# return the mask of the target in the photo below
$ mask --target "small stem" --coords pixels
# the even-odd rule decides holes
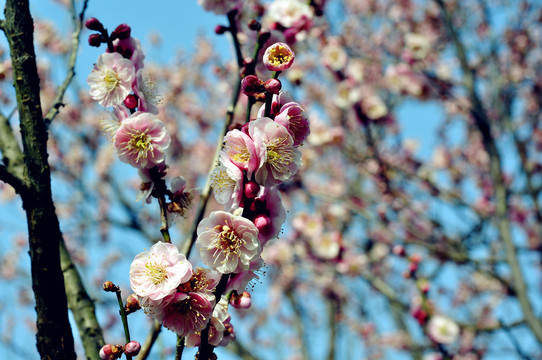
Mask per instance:
[[[200,342],[198,360],[209,360],[212,353],[215,347],[209,344],[209,334],[210,326],[211,322],[209,321],[205,329],[201,333],[201,340]],[[215,290],[215,308],[220,300],[226,288],[228,281],[230,277],[230,274],[223,274],[220,281]]]
[[[165,195],[163,195],[158,199],[160,206],[160,212],[161,224],[160,231],[166,243],[171,243],[171,238],[170,238],[168,222],[167,211],[167,206],[165,198]]]
[[[177,336],[176,351],[176,353],[175,360],[181,360],[185,345],[185,338],[183,337]]]
[[[123,301],[121,296],[121,292],[120,289],[116,291],[115,291],[117,298],[120,310],[120,313],[124,329],[126,344],[130,342],[130,336],[126,313],[125,313]],[[132,360],[132,356],[126,355],[127,360]]]

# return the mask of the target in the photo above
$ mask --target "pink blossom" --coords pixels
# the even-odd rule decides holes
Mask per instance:
[[[259,193],[248,210],[248,214],[247,217],[254,221],[256,226],[259,230],[258,237],[263,247],[270,240],[276,238],[280,233],[282,224],[285,222],[286,216],[286,212],[282,203],[280,192],[276,187],[262,187]],[[266,221],[261,220],[263,217]]]
[[[129,118],[122,122],[113,139],[120,160],[129,164],[137,168],[151,168],[165,161],[165,152],[170,143],[170,138],[166,130],[163,122],[150,113],[136,112]]]
[[[138,106],[138,111],[149,112],[154,114],[158,114],[158,110],[157,105],[161,103],[162,99],[157,93],[155,89],[155,85],[149,76],[144,76],[142,70],[138,70],[133,86],[133,90],[139,99]]]
[[[130,92],[132,88],[132,84],[135,78],[135,69],[133,65],[129,60],[125,59],[118,53],[104,53],[99,56],[97,63],[94,66],[94,68],[88,77],[87,82],[90,88],[90,96],[102,106],[107,107],[122,104],[125,98]]]
[[[253,261],[259,258],[261,252],[261,248],[258,238],[258,230],[254,224],[248,219],[222,211],[211,212],[208,218],[203,219],[198,226],[196,245],[200,252],[200,256],[204,264],[224,274],[234,273],[238,273],[249,270]]]
[[[213,302],[209,301],[208,298],[198,293],[193,293],[187,294],[183,292],[177,292],[169,303],[163,308],[162,312],[157,319],[162,322],[163,326],[175,332],[181,337],[185,337],[196,332],[203,330],[206,326],[213,311]]]
[[[116,52],[121,54],[125,58],[132,62],[132,63],[134,65],[136,72],[144,67],[144,60],[145,56],[142,49],[141,44],[139,40],[131,37],[124,39],[116,39],[113,43]]]
[[[246,134],[240,130],[234,129],[227,133],[224,139],[225,144],[224,147],[224,151],[230,159],[232,163],[236,165],[241,169],[247,171],[247,176],[250,178],[252,174],[260,165],[261,160],[257,156],[253,140]]]
[[[231,317],[227,310],[227,302],[224,296],[216,306],[210,322],[209,333],[209,344],[213,346],[226,346],[235,339],[235,333],[231,324]],[[200,345],[201,341],[201,333],[197,332],[187,336],[186,347],[195,347]]]
[[[182,283],[188,281],[192,275],[192,266],[185,256],[179,252],[176,246],[168,243],[158,242],[151,247],[149,251],[138,254],[134,259],[130,268],[130,282],[133,292],[141,298],[147,298],[151,300],[157,301],[161,300],[175,292],[177,287]]]
[[[300,151],[294,147],[294,141],[287,128],[280,124],[268,118],[259,118],[249,123],[249,134],[254,140],[257,154],[261,164],[255,174],[255,178],[258,183],[265,186],[271,186],[279,184],[290,178],[295,174],[302,163]]]
[[[216,201],[220,204],[225,205],[225,209],[229,210],[237,208],[242,200],[244,187],[243,186],[243,173],[231,160],[225,152],[220,153],[220,165],[214,169],[211,175],[211,183]]]
[[[239,7],[240,5],[240,0],[198,0],[198,4],[202,6],[206,11],[211,11],[218,15],[225,15],[230,11]]]
[[[280,24],[283,28],[288,28],[292,27],[305,30],[309,28],[312,22],[313,14],[312,8],[303,1],[295,0],[276,0],[270,4],[266,14],[271,22]]]
[[[283,71],[291,67],[295,58],[295,55],[293,51],[287,44],[278,42],[272,45],[267,48],[263,56],[263,62],[267,69],[271,71]]]
[[[300,146],[304,141],[310,132],[309,123],[309,119],[305,116],[303,108],[298,104],[294,102],[290,102],[281,107],[280,113],[276,115],[274,121],[286,127],[294,140],[294,146]]]

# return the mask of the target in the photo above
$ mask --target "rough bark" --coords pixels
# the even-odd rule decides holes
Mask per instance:
[[[48,136],[43,119],[39,93],[39,80],[33,43],[33,21],[30,14],[28,0],[6,0],[4,29],[9,43],[23,146],[25,169],[24,177],[25,189],[21,194],[27,217],[31,263],[32,285],[35,297],[37,317],[37,347],[42,359],[60,360],[65,359],[75,359],[73,338],[68,318],[68,309],[63,276],[60,264],[59,244],[62,236],[52,199],[50,177],[50,170],[47,160],[48,155],[46,149]]]

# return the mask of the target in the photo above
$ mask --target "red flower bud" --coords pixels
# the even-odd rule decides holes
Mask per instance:
[[[241,294],[233,294],[230,300],[230,303],[234,308],[239,309],[247,309],[251,307],[251,294],[245,291]]]
[[[244,195],[248,198],[255,198],[258,193],[260,189],[260,186],[254,181],[250,181],[246,183],[244,187]]]
[[[96,47],[100,47],[103,42],[103,39],[101,35],[99,34],[91,34],[90,36],[89,34],[88,42],[90,46]]]
[[[131,356],[136,356],[139,354],[141,347],[140,343],[136,341],[131,341],[125,345],[125,349],[124,351],[126,355]]]
[[[261,44],[263,44],[269,40],[271,36],[271,34],[269,30],[261,30],[259,33],[258,39],[258,43]]]
[[[127,299],[124,308],[127,315],[132,313],[140,309],[141,309],[137,295],[133,294],[130,294]]]
[[[229,31],[229,27],[228,27],[221,25],[217,25],[214,30],[217,35],[221,35],[228,31]]]
[[[85,21],[85,27],[89,29],[90,30],[98,31],[99,32],[103,32],[104,30],[104,28],[101,22],[97,19],[93,17],[91,17]]]
[[[260,31],[261,29],[261,23],[255,19],[252,19],[248,24],[249,29],[255,31]]]
[[[120,39],[120,40],[127,39],[131,36],[131,29],[129,25],[125,24],[121,24],[112,32],[110,36],[111,40]]]
[[[103,285],[103,290],[107,292],[115,292],[119,290],[119,288],[110,281],[105,281]]]
[[[264,84],[265,89],[270,93],[273,94],[279,94],[279,93],[281,89],[281,82],[277,79],[268,79]]]
[[[138,100],[136,96],[132,94],[130,94],[125,98],[124,103],[127,108],[132,110],[136,108],[138,105]]]
[[[241,91],[247,96],[254,96],[254,95],[262,92],[266,90],[264,88],[261,80],[255,75],[249,75],[242,79],[241,84]]]

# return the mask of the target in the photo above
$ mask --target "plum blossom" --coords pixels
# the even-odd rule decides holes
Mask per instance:
[[[260,160],[257,156],[255,146],[252,138],[240,130],[234,129],[227,133],[224,139],[224,148],[223,150],[227,155],[231,161],[241,169],[247,171],[247,176],[250,178],[252,174],[260,165]]]
[[[226,153],[222,152],[220,155],[220,165],[214,169],[211,175],[211,185],[216,199],[219,204],[225,205],[225,208],[229,210],[238,207],[243,197],[243,173],[229,158]]]
[[[192,266],[185,256],[179,252],[176,246],[168,243],[158,242],[151,247],[149,251],[138,254],[134,259],[130,268],[130,282],[133,292],[141,298],[146,298],[157,301],[161,300],[174,293],[180,284],[189,280],[192,275]]]
[[[132,62],[135,68],[136,72],[144,67],[144,60],[145,56],[140,42],[137,38],[129,37],[125,39],[116,39],[113,43],[114,48],[116,53],[120,53],[124,58]]]
[[[165,152],[170,143],[170,138],[166,130],[163,122],[150,113],[137,112],[122,122],[113,139],[120,160],[129,164],[137,168],[151,168],[165,161]]]
[[[430,53],[431,49],[431,43],[427,36],[421,34],[415,33],[407,33],[404,38],[405,42],[405,46],[408,51],[410,56],[415,59],[419,60],[423,59]]]
[[[427,325],[427,332],[429,337],[435,341],[442,344],[450,344],[454,343],[457,339],[459,334],[460,329],[456,322],[450,318],[440,315],[433,315],[430,319]]]
[[[345,68],[348,60],[348,56],[343,46],[340,45],[336,39],[332,39],[322,50],[322,60],[323,64],[329,68],[334,71],[339,71]]]
[[[296,27],[304,27],[303,25],[308,22],[311,22],[313,17],[313,12],[311,7],[304,2],[297,0],[276,0],[270,4],[266,14],[272,22],[278,23],[285,28]]]
[[[294,102],[291,102],[284,105],[276,116],[274,121],[286,127],[294,140],[294,146],[300,146],[309,134],[310,133],[309,120],[305,115],[304,110],[300,105]]]
[[[94,66],[94,68],[88,77],[87,82],[90,88],[90,96],[101,105],[105,107],[120,105],[131,91],[133,82],[135,78],[135,69],[133,65],[129,60],[125,59],[119,53],[104,53],[99,56],[97,63]]]
[[[301,153],[294,145],[294,141],[287,128],[269,118],[263,117],[249,123],[249,134],[253,138],[261,165],[256,172],[255,177],[258,183],[265,186],[274,186],[287,180],[295,174],[302,163],[301,158]]]
[[[255,224],[259,231],[258,237],[263,247],[270,240],[276,238],[280,233],[282,224],[283,224],[286,218],[286,212],[282,203],[282,199],[279,190],[275,187],[262,187],[260,191],[248,210],[248,216]]]
[[[203,219],[198,226],[196,245],[200,252],[200,257],[205,265],[223,274],[238,273],[251,269],[251,264],[254,260],[258,259],[261,252],[261,248],[258,238],[258,230],[254,224],[248,219],[222,211],[215,211],[210,214],[208,218]]]
[[[231,317],[227,310],[227,301],[225,297],[223,297],[220,302],[216,305],[210,322],[209,335],[209,344],[213,346],[227,346],[231,341],[235,340],[235,333],[231,321]],[[201,334],[199,331],[188,336],[186,340],[186,347],[195,347],[200,345],[201,339]]]
[[[271,71],[283,71],[290,68],[295,58],[295,55],[293,51],[287,44],[278,42],[268,47],[265,52],[263,56],[263,62],[266,68]]]
[[[181,337],[185,337],[195,332],[203,330],[206,326],[213,311],[214,300],[213,302],[201,294],[197,293],[191,293],[177,292],[169,303],[163,309],[157,319],[162,322],[163,326],[175,332]]]
[[[161,103],[162,99],[155,90],[155,86],[150,77],[151,76],[144,76],[142,70],[138,70],[133,86],[133,90],[139,99],[138,110],[145,112],[149,112],[153,114],[158,114],[158,110],[157,105]]]

